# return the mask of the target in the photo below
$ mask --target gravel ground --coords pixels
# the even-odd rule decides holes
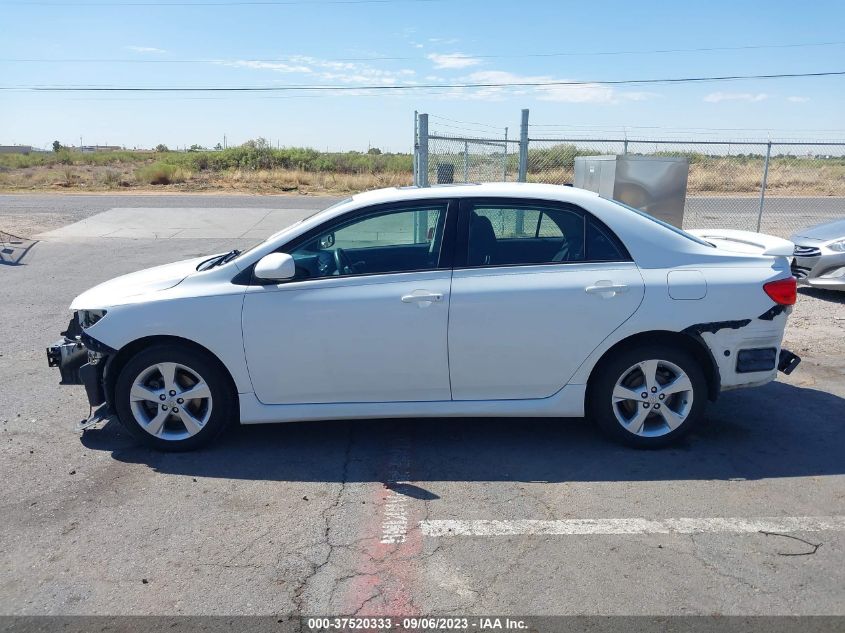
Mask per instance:
[[[784,341],[784,345],[802,357],[802,366],[790,377],[798,384],[814,384],[817,379],[825,380],[828,371],[833,371],[834,380],[839,379],[845,384],[845,292],[800,287],[798,300],[788,321]]]

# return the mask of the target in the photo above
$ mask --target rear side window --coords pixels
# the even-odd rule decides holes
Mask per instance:
[[[542,204],[477,204],[472,207],[469,220],[469,235],[467,247],[467,265],[472,267],[544,264],[591,261],[616,261],[628,259],[626,251],[617,238],[606,227],[584,211],[576,207],[554,206]]]

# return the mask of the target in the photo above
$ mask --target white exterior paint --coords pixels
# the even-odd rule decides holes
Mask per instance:
[[[775,305],[762,289],[764,283],[790,275],[782,240],[754,234],[733,235],[717,248],[703,245],[587,191],[548,185],[502,183],[413,189],[387,189],[362,194],[277,233],[227,264],[197,273],[198,258],[124,276],[91,289],[73,300],[72,309],[106,309],[108,315],[86,330],[92,337],[117,350],[144,336],[171,335],[195,342],[214,353],[230,372],[240,395],[242,423],[322,419],[410,416],[582,416],[586,384],[595,365],[610,346],[634,334],[659,330],[678,332],[699,323],[751,319],[746,327],[702,334],[720,368],[722,389],[762,384],[775,378],[776,371],[738,374],[733,370],[737,350],[746,347],[780,347],[787,314],[765,321],[757,318]],[[387,202],[472,197],[502,197],[567,202],[582,207],[612,229],[630,252],[634,263],[579,263],[448,270],[364,276],[353,275],[260,286],[233,283],[233,277],[298,236],[348,212]],[[669,274],[682,273],[670,289]],[[420,293],[440,299],[420,302]]]
[[[343,278],[334,277],[269,286],[250,286],[243,307],[243,337],[255,394],[264,404],[415,401],[450,400],[449,365],[446,340],[449,311],[450,270]],[[402,297],[421,290],[440,294],[445,298],[437,303],[403,303]]]
[[[638,309],[644,293],[642,277],[633,263],[586,263],[566,265],[521,266],[456,270],[452,282],[452,299],[449,318],[449,355],[452,395],[455,400],[485,400],[546,398],[558,392],[569,380],[584,358]],[[585,288],[603,283],[624,286],[623,292],[587,293]]]

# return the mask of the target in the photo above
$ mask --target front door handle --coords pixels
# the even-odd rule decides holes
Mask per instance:
[[[410,294],[402,296],[400,300],[404,303],[423,303],[428,304],[434,302],[440,302],[443,298],[443,294],[421,290],[415,291]]]
[[[589,294],[597,294],[605,298],[611,298],[628,290],[628,286],[624,284],[615,284],[611,281],[607,280],[600,280],[595,283],[595,285],[587,286],[584,290]]]

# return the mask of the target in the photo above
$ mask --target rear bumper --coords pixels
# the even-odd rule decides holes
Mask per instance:
[[[76,340],[72,340],[66,337],[46,348],[48,366],[58,368],[60,373],[60,385],[84,385],[89,403],[92,407],[99,406],[105,402],[105,391],[103,385],[103,377],[107,356],[100,351],[92,351],[86,343],[85,338],[89,339],[93,343],[92,347],[103,349],[103,346],[84,334]]]
[[[790,311],[788,308],[770,315],[767,313],[757,318],[734,322],[717,323],[710,331],[702,331],[700,335],[709,348],[718,369],[720,386],[721,391],[763,385],[775,379],[779,370],[790,374],[800,361],[798,357],[781,347],[787,316]]]

